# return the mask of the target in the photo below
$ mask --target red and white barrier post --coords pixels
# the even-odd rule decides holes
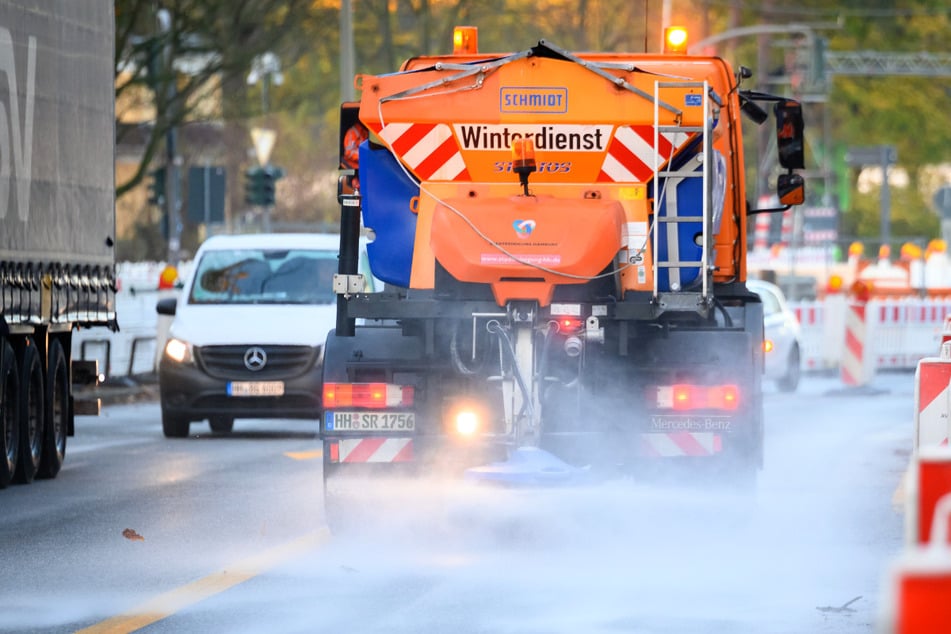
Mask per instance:
[[[840,370],[841,380],[847,387],[862,387],[869,383],[874,375],[874,367],[872,355],[867,345],[867,327],[866,310],[869,297],[867,288],[858,283],[853,286],[852,292],[847,303],[845,321],[845,343]]]
[[[948,525],[951,518],[951,494],[945,494],[935,505],[930,541],[925,545],[914,546],[902,556],[892,568],[884,601],[881,621],[881,631],[890,634],[934,634],[942,632],[951,632],[951,549],[948,545]]]
[[[914,450],[916,454],[924,447],[934,447],[948,444],[951,407],[951,350],[951,344],[941,346],[941,357],[926,357],[918,362],[915,379],[915,421]]]
[[[948,526],[947,517],[941,515],[938,510],[939,502],[951,494],[951,449],[947,446],[923,447],[912,459],[905,500],[905,536],[906,544],[911,547],[923,546],[933,542],[941,536],[940,543],[951,549],[951,543],[947,542]],[[941,530],[936,534],[936,528]]]

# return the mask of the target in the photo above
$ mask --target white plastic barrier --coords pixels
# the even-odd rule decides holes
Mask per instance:
[[[951,297],[935,298],[882,298],[869,300],[866,311],[866,342],[874,369],[914,369],[922,358],[936,355],[939,350],[945,318],[951,314]],[[845,352],[847,299],[844,295],[832,295],[822,300],[789,302],[790,307],[800,320],[801,328],[803,369],[808,370],[832,370],[840,367]]]

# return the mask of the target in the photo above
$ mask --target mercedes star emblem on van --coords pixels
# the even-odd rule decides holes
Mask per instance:
[[[260,347],[255,346],[247,349],[244,358],[245,367],[252,372],[258,371],[264,368],[267,362],[267,353]]]

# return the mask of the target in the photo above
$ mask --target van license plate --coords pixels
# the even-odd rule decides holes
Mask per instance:
[[[282,396],[284,393],[284,383],[281,381],[236,381],[228,383],[227,390],[228,395],[234,397]]]

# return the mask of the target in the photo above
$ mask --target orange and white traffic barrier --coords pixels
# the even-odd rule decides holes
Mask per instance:
[[[951,448],[944,446],[924,447],[912,458],[905,499],[905,541],[908,546],[921,546],[936,542],[951,549],[948,539],[948,515],[940,513],[939,504],[944,500],[951,505]]]
[[[874,374],[874,367],[872,363],[872,357],[867,348],[867,322],[866,318],[867,298],[858,294],[849,300],[846,307],[845,322],[845,341],[840,368],[841,381],[848,387],[861,387],[870,382]]]
[[[870,302],[867,317],[869,332],[869,340],[874,342],[874,364],[876,368],[914,368],[922,357],[932,356],[939,350],[938,335],[946,318],[951,312],[951,303],[931,298],[900,298],[890,297]]]
[[[926,545],[912,547],[893,565],[888,577],[888,584],[884,598],[879,631],[889,634],[931,634],[951,632],[951,550],[948,546],[948,526],[951,515],[951,495],[944,495],[936,505],[931,541]]]
[[[946,316],[945,315],[942,327],[940,340],[939,347],[939,352],[940,354],[941,347],[947,342],[951,341],[951,314],[950,314]]]
[[[918,452],[923,448],[947,445],[949,434],[949,413],[951,413],[951,391],[948,386],[951,382],[951,343],[942,346],[941,356],[922,359],[917,366],[915,378],[915,419],[914,452]]]

